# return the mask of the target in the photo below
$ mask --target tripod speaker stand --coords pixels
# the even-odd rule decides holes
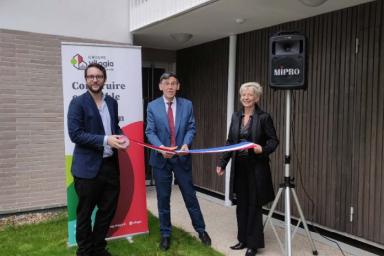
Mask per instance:
[[[284,255],[288,256],[292,256],[292,245],[291,247],[292,240],[299,226],[302,222],[307,236],[311,246],[313,255],[318,255],[315,245],[312,239],[304,216],[295,191],[295,184],[293,183],[293,179],[290,175],[290,118],[291,96],[291,90],[287,90],[286,99],[286,119],[285,142],[285,163],[284,182],[281,184],[276,197],[274,201],[267,217],[264,223],[264,230],[267,225],[269,221],[273,231],[279,243],[281,249]],[[272,215],[283,192],[284,190],[285,208],[285,248],[283,245],[271,220]],[[293,197],[300,216],[298,223],[293,233],[291,233],[291,210],[290,197],[291,193]]]

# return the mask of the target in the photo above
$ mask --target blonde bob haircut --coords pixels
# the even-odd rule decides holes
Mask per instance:
[[[262,94],[262,88],[260,84],[256,82],[245,82],[247,83],[243,83],[240,87],[239,92],[240,96],[246,89],[251,88],[256,96],[260,97]]]

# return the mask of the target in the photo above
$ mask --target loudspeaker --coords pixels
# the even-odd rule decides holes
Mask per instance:
[[[304,35],[296,34],[279,34],[270,37],[269,44],[269,83],[272,89],[306,89],[306,41]]]

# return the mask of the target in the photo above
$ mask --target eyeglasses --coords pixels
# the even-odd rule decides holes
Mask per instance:
[[[95,75],[97,76],[90,75],[92,76],[86,76],[86,79],[89,80],[94,80],[95,79],[99,81],[104,79],[104,76],[100,75]]]

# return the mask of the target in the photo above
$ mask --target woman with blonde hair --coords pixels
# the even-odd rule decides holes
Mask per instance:
[[[237,206],[236,211],[238,230],[238,243],[229,248],[236,250],[247,248],[245,256],[251,256],[256,255],[257,249],[264,248],[264,239],[262,217],[262,206],[273,200],[275,196],[270,169],[269,161],[269,154],[275,151],[279,143],[271,116],[259,108],[258,104],[262,93],[262,87],[257,82],[249,82],[241,85],[239,92],[242,106],[241,110],[233,114],[226,144],[228,145],[238,143],[242,141],[250,141],[257,145],[252,149],[232,152],[227,152],[222,155],[216,168],[218,175],[222,175],[230,159],[232,159],[230,186],[230,199],[236,202]]]

